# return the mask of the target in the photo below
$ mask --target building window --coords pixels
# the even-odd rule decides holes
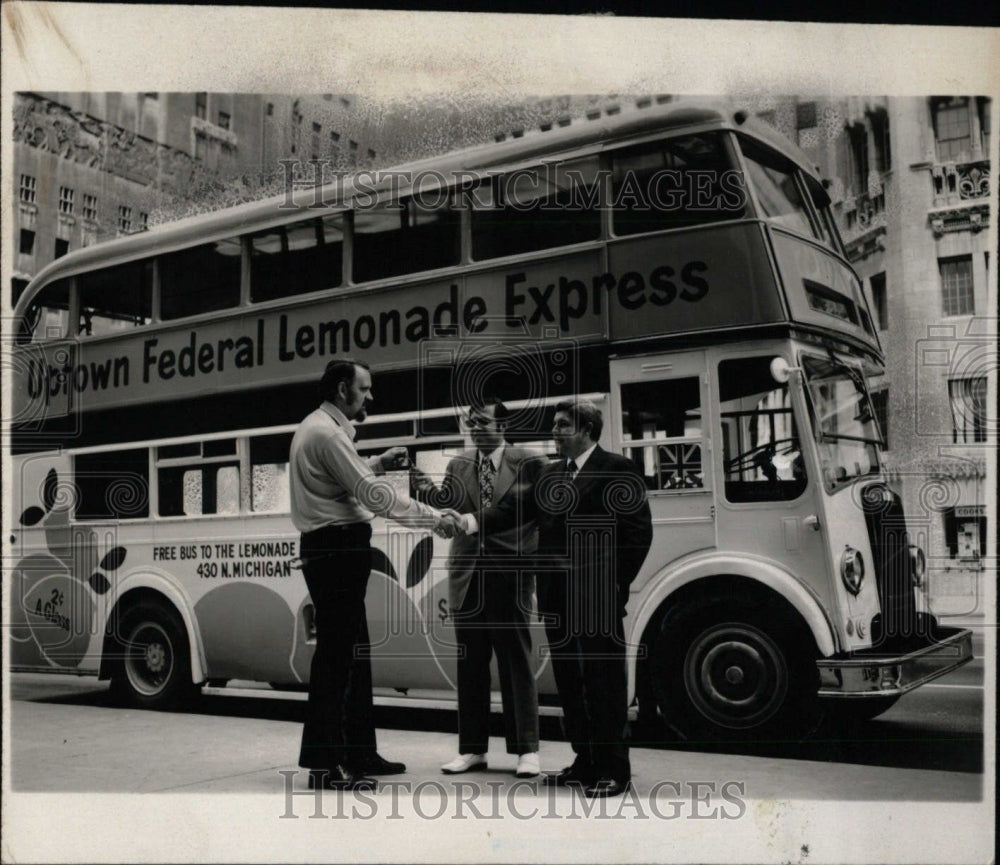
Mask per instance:
[[[871,399],[878,427],[886,449],[889,448],[888,407],[888,388],[883,388],[882,390],[876,391],[871,394]]]
[[[195,135],[195,159],[199,161],[204,161],[207,154],[207,141],[205,137],[201,135]]]
[[[848,127],[848,135],[850,147],[850,191],[857,196],[863,195],[867,192],[869,167],[868,154],[868,135],[866,125],[858,123]]]
[[[375,151],[373,149],[369,148],[367,151],[367,155],[369,159],[374,159],[376,155]]]
[[[358,148],[358,142],[351,140],[349,140],[349,150],[352,152],[356,152]]]
[[[335,131],[330,131],[330,137],[331,141],[335,143],[339,142],[340,138],[340,134]]]
[[[974,298],[971,255],[966,255],[953,258],[939,259],[939,266],[941,278],[943,309],[944,316],[970,315],[974,313]]]
[[[990,153],[991,107],[991,100],[985,96],[978,99],[978,106],[982,144],[982,151],[984,158],[988,158]]]
[[[148,213],[140,211],[138,215],[138,231],[144,231],[148,230]]]
[[[127,233],[131,231],[132,225],[132,208],[123,205],[118,207],[117,230],[122,233]]]
[[[59,193],[59,212],[63,214],[73,214],[75,193],[72,188],[60,186]]]
[[[218,126],[223,129],[230,130],[231,117],[227,112],[219,111],[218,118]]]
[[[195,94],[195,116],[200,119],[207,119],[207,92],[200,92]]]
[[[796,104],[796,128],[800,130],[817,126],[817,106],[816,102],[806,102]]]
[[[950,559],[979,559],[986,554],[986,519],[983,506],[958,506],[945,509],[943,513],[945,539]]]
[[[887,305],[886,286],[886,274],[882,272],[871,277],[871,284],[873,304],[878,330],[888,330],[889,325]]]
[[[319,158],[320,144],[321,124],[314,122],[312,123],[311,146],[311,158],[315,160]]]
[[[949,379],[948,388],[953,424],[953,443],[981,443],[986,441],[987,394],[987,380],[985,376],[971,378]]]
[[[274,108],[274,104],[270,102],[266,103],[266,116],[273,116]]]
[[[35,203],[37,191],[37,181],[35,177],[27,174],[21,174],[20,178],[19,195],[19,200],[24,203]]]
[[[67,254],[69,250],[69,240],[61,238],[55,238],[54,257],[57,259]]]
[[[889,120],[886,111],[876,111],[870,115],[870,119],[874,141],[876,170],[880,172],[888,171],[891,167]]]
[[[937,144],[937,154],[939,162],[955,161],[968,156],[971,149],[971,134],[969,100],[965,97],[935,98],[932,102],[933,125]]]
[[[147,99],[158,100],[158,92],[147,92],[142,95]]]
[[[35,232],[28,229],[20,229],[19,252],[25,255],[33,255],[34,249]]]
[[[96,195],[84,194],[83,199],[83,215],[86,220],[96,221],[98,217],[98,201]]]

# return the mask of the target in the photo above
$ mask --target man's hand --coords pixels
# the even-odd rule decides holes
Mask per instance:
[[[410,476],[414,492],[425,495],[429,495],[437,492],[437,487],[433,480],[423,471],[413,466],[410,471]]]
[[[407,449],[401,445],[387,450],[379,456],[379,462],[384,472],[406,468],[409,462],[409,457]]]
[[[465,520],[462,515],[452,509],[446,509],[440,512],[440,520],[434,531],[439,536],[446,539],[451,539],[458,535],[463,535],[467,532]]]

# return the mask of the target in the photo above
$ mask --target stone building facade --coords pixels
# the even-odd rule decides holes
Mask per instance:
[[[997,312],[988,306],[991,264],[988,242],[990,166],[990,99],[975,95],[853,98],[836,102],[786,98],[758,104],[757,113],[806,150],[830,182],[834,211],[852,263],[863,282],[887,359],[887,374],[870,382],[888,450],[890,472],[903,496],[911,531],[928,551],[930,591],[942,612],[967,613],[979,609],[983,575],[993,571],[986,558],[987,536],[997,528],[987,525],[987,500],[996,494],[995,480],[986,473],[988,448],[996,447],[997,410],[987,405],[987,377],[996,374]]]
[[[195,212],[225,206],[280,191],[285,172],[280,161],[290,159],[330,158],[340,170],[370,164],[374,157],[366,119],[353,98],[329,95],[302,96],[220,93],[48,93],[16,93],[13,114],[14,249],[10,298],[15,301],[29,280],[47,264],[69,251]]]

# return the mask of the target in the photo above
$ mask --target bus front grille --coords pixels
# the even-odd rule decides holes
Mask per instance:
[[[926,629],[927,623],[924,616],[918,616],[915,603],[915,594],[910,572],[909,544],[901,498],[884,484],[874,482],[863,489],[861,498],[874,561],[874,568],[881,610],[872,620],[871,631],[873,646],[888,639],[916,637]]]

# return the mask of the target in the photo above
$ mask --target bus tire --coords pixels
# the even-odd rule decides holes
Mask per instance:
[[[652,686],[659,708],[669,726],[688,741],[739,742],[772,738],[799,739],[813,732],[821,719],[817,692],[819,683],[814,643],[804,624],[793,616],[752,598],[737,602],[732,597],[688,600],[666,611],[653,644],[651,662]]]
[[[170,603],[153,600],[144,600],[127,609],[119,620],[116,653],[111,680],[112,694],[119,703],[143,709],[161,709],[180,708],[188,704],[200,690],[190,679],[190,649],[184,622]]]

